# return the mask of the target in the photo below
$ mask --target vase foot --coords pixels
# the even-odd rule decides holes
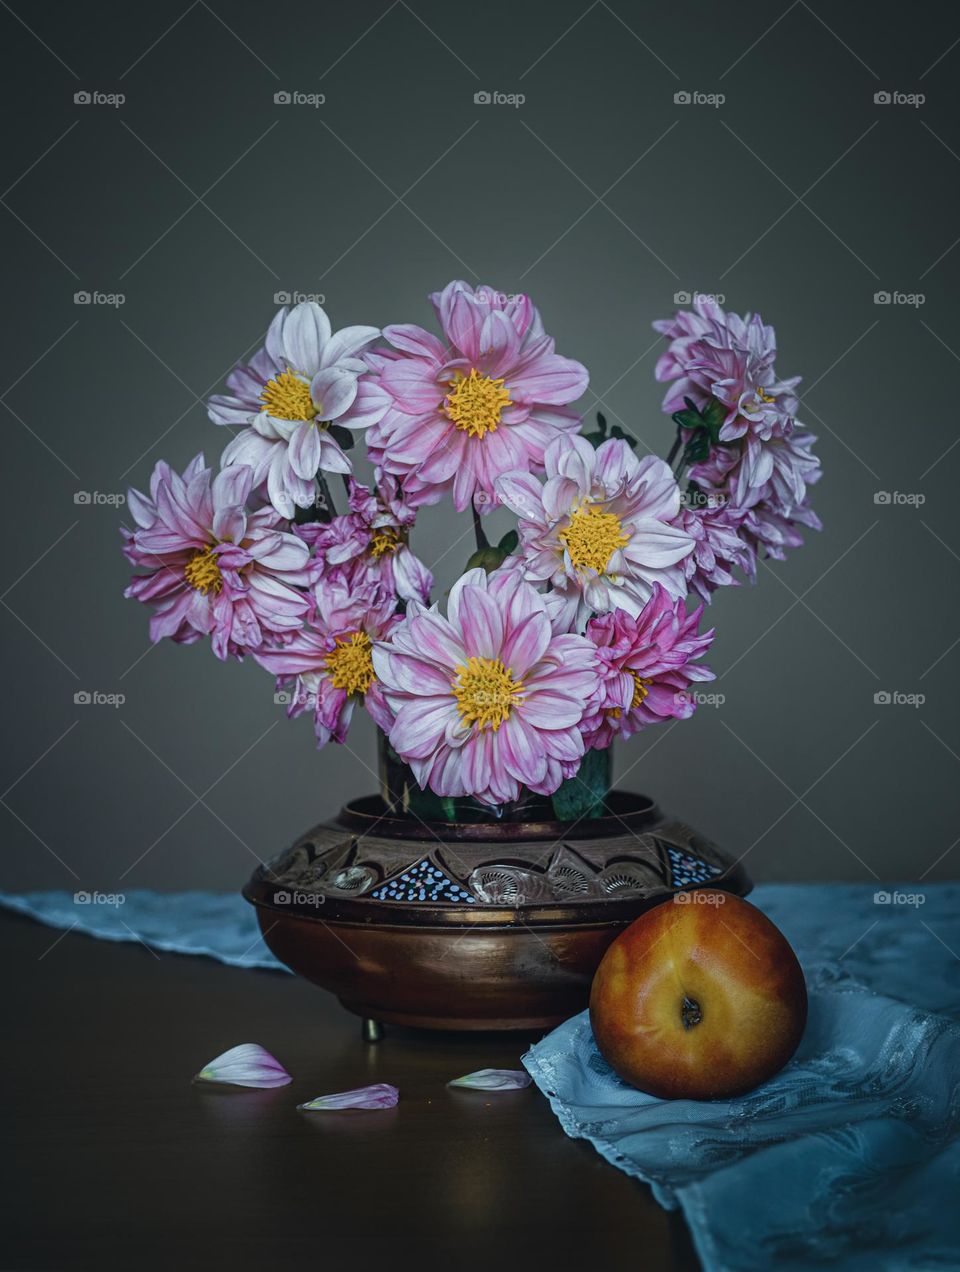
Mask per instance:
[[[361,1024],[361,1033],[363,1041],[370,1043],[377,1043],[383,1038],[383,1025],[378,1021],[368,1017],[363,1017]]]

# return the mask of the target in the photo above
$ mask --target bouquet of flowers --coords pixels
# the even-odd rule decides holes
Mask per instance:
[[[491,812],[549,796],[557,816],[571,816],[602,801],[611,742],[663,721],[692,715],[697,697],[691,686],[714,677],[701,660],[715,633],[700,630],[702,611],[716,588],[754,577],[759,554],[779,558],[802,542],[800,527],[820,528],[807,496],[820,471],[811,436],[797,421],[796,380],[777,377],[775,332],[756,315],[737,317],[707,298],[655,326],[667,340],[655,376],[669,385],[662,406],[677,428],[667,459],[635,454],[636,440],[603,419],[587,432],[573,404],[588,387],[586,367],[558,354],[531,299],[455,281],[430,297],[441,334],[410,324],[348,327],[334,333],[324,309],[310,301],[277,311],[260,351],[229,374],[226,393],[210,397],[209,417],[232,434],[215,472],[199,454],[181,474],[159,461],[146,494],[130,490],[124,553],[140,571],[124,593],[151,606],[150,639],[191,643],[208,636],[218,659],[249,654],[272,675],[290,716],[312,713],[318,745],[344,743],[354,710],[365,708],[384,735],[383,755],[412,776],[403,798],[435,815],[462,815],[464,804]],[[420,508],[447,498],[472,517],[477,547],[443,605],[431,601],[432,573],[409,542]],[[365,439],[373,484],[358,481],[350,455],[359,434]],[[503,507],[516,517],[516,526],[492,543],[485,518]],[[339,511],[327,480],[336,473],[345,488]]]

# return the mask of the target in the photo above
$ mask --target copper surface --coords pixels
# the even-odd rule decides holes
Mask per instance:
[[[244,889],[244,896],[255,905],[266,944],[280,960],[297,973],[335,994],[348,1009],[368,1019],[438,1029],[547,1029],[586,1007],[593,974],[611,940],[643,911],[674,894],[667,850],[688,851],[717,871],[709,884],[744,896],[751,886],[744,869],[684,824],[665,817],[648,798],[619,792],[611,797],[612,816],[570,827],[555,823],[460,826],[387,817],[375,797],[354,802],[333,822],[316,827],[268,866],[258,868]],[[416,863],[427,859],[459,888],[475,892],[473,902],[376,900],[370,895]],[[487,900],[475,881],[491,870],[532,882],[536,896],[508,906]],[[618,895],[602,895],[602,888],[626,873],[629,887]],[[361,890],[354,896],[344,891],[355,884]]]

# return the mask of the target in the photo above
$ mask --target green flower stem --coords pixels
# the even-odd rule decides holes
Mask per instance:
[[[477,550],[481,551],[489,547],[489,543],[482,525],[481,518],[474,504],[471,505]]]

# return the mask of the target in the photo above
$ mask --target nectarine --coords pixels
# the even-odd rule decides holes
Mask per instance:
[[[714,1099],[740,1095],[754,1088],[785,1066],[799,1044],[806,1022],[807,998],[803,972],[786,938],[760,910],[736,896],[714,889],[699,889],[680,893],[643,914],[610,945],[595,975],[590,998],[590,1018],[598,1048],[616,1073],[640,1090],[662,1098]]]

